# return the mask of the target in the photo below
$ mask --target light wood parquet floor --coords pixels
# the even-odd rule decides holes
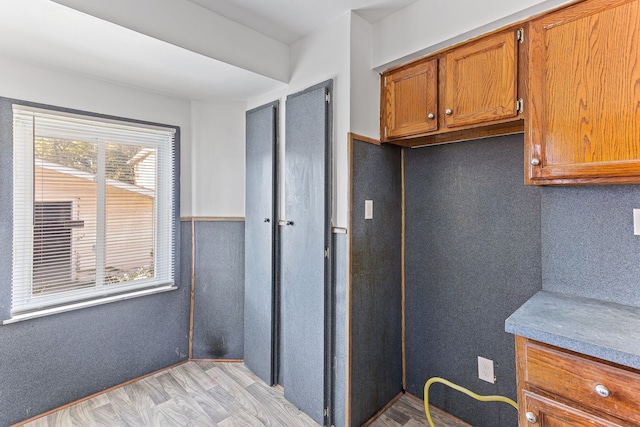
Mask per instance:
[[[408,395],[402,395],[396,402],[369,425],[369,427],[418,427],[429,426],[424,410],[423,401]],[[431,407],[431,416],[434,423],[437,427],[472,427],[472,426],[436,408]]]
[[[32,421],[24,427],[92,427],[97,426],[120,427],[180,427],[285,426],[319,427],[311,418],[286,400],[280,390],[267,385],[240,363],[222,363],[191,361],[155,374]]]
[[[28,427],[165,427],[241,427],[262,426],[285,427],[320,427],[311,418],[285,399],[281,390],[267,385],[240,363],[191,361],[160,372],[41,417],[19,426]],[[419,400],[407,396],[403,396],[370,425],[376,427],[412,427],[428,425]],[[468,424],[454,424],[444,415],[431,413],[438,427],[468,427]]]

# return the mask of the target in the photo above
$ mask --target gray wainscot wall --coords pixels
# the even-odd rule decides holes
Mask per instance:
[[[523,185],[523,135],[513,135],[414,149],[405,149],[406,213],[406,327],[407,391],[422,398],[424,384],[430,377],[439,376],[483,395],[504,395],[516,400],[515,353],[513,336],[504,331],[504,320],[517,308],[541,288],[541,274],[540,189]],[[501,403],[482,403],[440,384],[434,384],[429,391],[430,403],[473,425],[510,427],[517,424],[517,413],[511,406]],[[493,360],[497,382],[493,384],[478,380],[477,356]]]
[[[193,347],[193,359],[243,359],[244,335],[244,319],[244,221],[240,220],[235,221],[201,220],[195,219],[195,273]]]
[[[379,146],[354,139],[352,147],[353,170],[352,191],[353,202],[350,232],[351,246],[351,413],[353,426],[362,425],[402,391],[401,270],[401,228],[402,224],[401,183],[401,149],[391,145]],[[373,219],[365,219],[365,200],[373,200]]]
[[[347,338],[346,323],[347,279],[347,234],[341,231],[333,234],[333,260],[334,274],[333,281],[335,288],[335,302],[334,306],[335,316],[335,329],[334,333],[335,341],[335,358],[336,362],[334,378],[334,425],[337,427],[345,427],[346,412],[346,356]]]

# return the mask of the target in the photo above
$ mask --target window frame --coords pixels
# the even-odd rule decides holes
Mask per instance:
[[[175,126],[63,108],[0,97],[0,118],[5,120],[0,121],[0,152],[5,159],[8,150],[11,167],[8,174],[11,179],[0,182],[0,195],[13,206],[14,187],[13,182],[13,123],[14,109],[25,109],[31,111],[41,110],[45,113],[60,116],[76,116],[84,120],[121,124],[127,126],[160,129],[174,133],[173,147],[169,149],[169,170],[163,175],[172,194],[172,199],[167,201],[172,213],[169,218],[170,237],[163,242],[166,260],[172,267],[164,278],[145,279],[126,282],[122,285],[110,286],[107,291],[91,292],[84,292],[76,290],[66,293],[70,296],[62,301],[58,297],[54,303],[44,298],[39,300],[43,302],[14,307],[13,298],[14,283],[11,279],[7,302],[7,291],[0,292],[0,320],[3,324],[56,313],[177,289],[177,279],[179,275],[179,238],[180,222],[179,218],[180,128]],[[10,279],[13,274],[12,249],[8,254],[8,263],[11,267]],[[11,209],[11,236],[15,234],[13,209]],[[3,254],[0,264],[7,264],[7,257]],[[31,197],[31,216],[36,201]],[[33,270],[33,252],[28,263]],[[11,200],[6,199],[7,192],[11,195]],[[27,286],[31,287],[33,282],[32,277]],[[157,236],[158,225],[153,232]],[[33,246],[33,234],[31,234],[31,243]],[[154,267],[158,262],[154,257]],[[33,163],[33,152],[31,152],[31,160]],[[154,208],[154,216],[158,209]],[[33,225],[33,216],[30,221]]]

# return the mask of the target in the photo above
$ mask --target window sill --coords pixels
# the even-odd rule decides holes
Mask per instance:
[[[22,314],[16,315],[2,322],[5,325],[22,321],[46,316],[54,314],[62,313],[100,305],[117,301],[121,301],[139,297],[161,293],[179,289],[174,285],[168,285],[159,287],[117,295],[69,304],[62,306],[40,310]]]

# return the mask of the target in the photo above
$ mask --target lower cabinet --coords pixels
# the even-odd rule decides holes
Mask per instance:
[[[516,343],[519,411],[519,426],[540,426],[549,427],[572,426],[640,426],[640,371],[607,362],[517,336]]]
[[[595,415],[572,407],[548,398],[532,393],[528,391],[524,391],[524,398],[521,402],[520,426],[530,426],[534,425],[544,427],[569,427],[618,426],[625,425],[601,418]]]

